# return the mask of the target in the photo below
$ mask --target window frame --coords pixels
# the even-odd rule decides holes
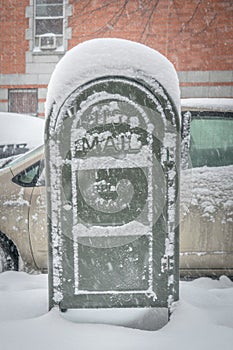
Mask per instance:
[[[194,168],[207,166],[208,167],[218,167],[227,166],[230,164],[222,165],[197,165],[193,166],[191,159],[191,138],[192,136],[191,131],[191,127],[192,121],[197,120],[225,120],[233,120],[233,112],[231,111],[212,111],[206,110],[208,111],[201,110],[203,111],[193,110],[184,110],[186,111],[182,111],[182,120],[183,122],[185,113],[189,112],[191,116],[189,130],[189,135],[190,139],[188,153],[189,163],[188,168]]]
[[[33,3],[33,50],[47,53],[48,52],[56,52],[60,50],[65,51],[65,47],[64,43],[65,37],[65,1],[63,0],[62,3],[53,4],[55,5],[61,5],[62,7],[62,16],[54,16],[50,17],[46,16],[38,16],[36,15],[36,11],[38,4],[37,4],[37,0],[34,0]],[[62,34],[56,34],[50,35],[55,37],[57,42],[57,38],[61,38],[61,45],[56,45],[53,47],[41,48],[40,43],[41,37],[46,36],[46,34],[52,34],[51,32],[43,34],[36,34],[36,22],[39,18],[39,20],[52,19],[62,19]],[[49,3],[46,5],[51,6]],[[54,0],[55,3],[56,0]],[[38,45],[37,43],[38,40]]]
[[[21,171],[16,175],[12,178],[12,182],[22,187],[44,187],[45,185],[45,181],[37,181],[39,180],[44,169],[44,159],[42,159],[38,161]],[[20,177],[27,172],[31,171],[33,168],[37,167],[38,165],[38,169],[35,175],[31,181],[32,182],[24,182],[20,180]]]
[[[13,113],[26,114],[30,115],[35,116],[37,117],[38,113],[38,89],[36,88],[11,88],[9,89],[8,90],[8,112]],[[35,95],[35,102],[36,110],[32,112],[28,111],[27,112],[18,110],[16,111],[12,110],[11,107],[11,102],[12,104],[11,97],[11,93],[19,93],[21,92],[30,93],[34,93]]]

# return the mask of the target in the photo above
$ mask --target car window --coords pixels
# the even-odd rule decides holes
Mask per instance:
[[[40,165],[38,179],[36,183],[37,188],[38,187],[43,186],[45,186],[45,172],[44,159],[40,161]]]
[[[28,152],[23,154],[23,155],[16,157],[9,162],[6,166],[8,167],[12,167],[19,166],[25,162],[26,159],[27,161],[34,158],[35,157],[41,154],[43,155],[44,146],[42,145]]]
[[[22,171],[13,178],[12,181],[17,184],[24,187],[44,186],[45,186],[45,180],[43,176],[44,170],[44,160],[40,160],[42,161],[39,161]]]
[[[189,153],[191,161],[191,167],[198,167],[207,166],[212,167],[225,166],[233,164],[233,113],[228,113],[220,112],[216,113],[210,112],[203,112],[196,114],[192,112],[192,116],[190,130],[190,148]]]

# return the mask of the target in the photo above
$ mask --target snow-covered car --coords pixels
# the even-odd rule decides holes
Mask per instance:
[[[232,135],[233,117],[233,99],[188,99],[182,101],[183,118],[182,143],[182,161],[183,169],[181,173],[181,215],[180,225],[181,229],[180,246],[180,275],[194,277],[204,275],[218,276],[224,274],[233,277],[233,236],[232,232],[233,210],[233,139]],[[0,271],[9,268],[18,268],[18,254],[26,265],[29,269],[46,270],[47,266],[47,238],[45,204],[44,162],[43,145],[10,163],[0,172],[1,199],[0,204]]]
[[[11,269],[17,270],[19,267],[19,261],[23,262],[26,270],[40,270],[42,271],[47,269],[47,241],[46,218],[44,167],[44,149],[43,145],[15,159],[7,164],[4,168],[0,170],[0,187],[1,191],[0,210],[0,271]]]
[[[182,162],[183,168],[181,172],[181,207],[180,270],[181,276],[201,276],[214,275],[218,276],[222,274],[233,276],[233,99],[182,99],[183,123]]]
[[[42,144],[43,142],[44,119],[36,117],[30,115],[14,113],[4,112],[0,112],[0,126],[1,124],[0,133],[0,166],[6,162],[6,157],[9,160],[10,157],[22,154]]]

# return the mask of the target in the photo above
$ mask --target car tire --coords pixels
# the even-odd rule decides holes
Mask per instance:
[[[19,262],[19,255],[16,247],[12,241],[7,238],[4,234],[0,232],[0,272],[2,272],[12,270],[18,270]]]

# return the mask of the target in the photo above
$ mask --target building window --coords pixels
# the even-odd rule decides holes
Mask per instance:
[[[26,114],[37,115],[38,103],[37,93],[37,89],[10,89],[9,92],[9,112],[21,113]]]
[[[63,43],[64,35],[64,0],[35,0],[34,13],[34,23],[35,49],[40,50],[64,50],[64,41]]]

